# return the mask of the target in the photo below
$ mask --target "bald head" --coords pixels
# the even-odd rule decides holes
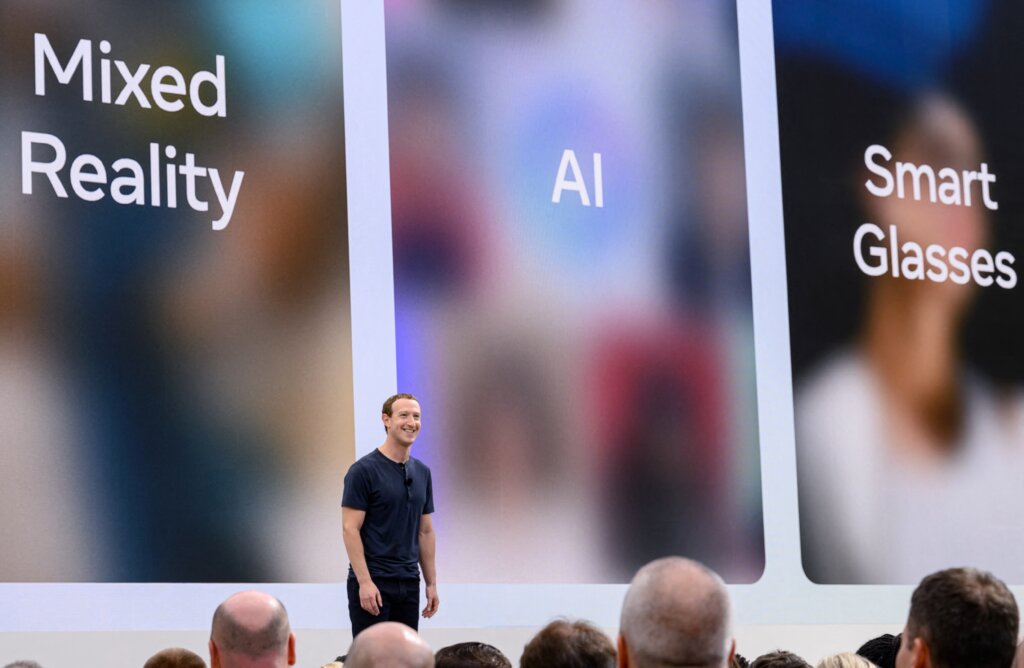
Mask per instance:
[[[730,609],[728,595],[722,581],[715,573],[698,562],[678,557],[671,557],[653,561],[639,570],[632,582],[624,600],[620,626],[620,640],[628,656],[622,657],[629,665],[644,668],[685,665],[715,668],[727,665],[731,648]]]
[[[397,622],[382,622],[373,625],[361,632],[354,640],[345,663],[346,668],[432,668],[434,664],[434,656],[429,647],[413,629]]]
[[[216,668],[230,668],[246,666],[282,666],[295,664],[294,637],[291,633],[287,613],[282,603],[277,599],[265,593],[254,591],[247,591],[232,595],[217,608],[213,617],[210,645],[212,665]]]

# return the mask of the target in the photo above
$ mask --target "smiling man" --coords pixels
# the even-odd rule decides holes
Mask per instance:
[[[383,444],[354,463],[346,474],[342,503],[343,537],[350,564],[347,588],[353,639],[365,628],[379,622],[396,621],[418,630],[418,615],[428,618],[436,613],[439,602],[436,589],[435,544],[431,515],[434,511],[430,470],[423,462],[411,457],[411,448],[420,430],[421,411],[417,399],[410,394],[401,393],[388,398],[383,404],[382,415],[386,438]],[[426,607],[419,611],[419,575],[421,567],[425,583]]]

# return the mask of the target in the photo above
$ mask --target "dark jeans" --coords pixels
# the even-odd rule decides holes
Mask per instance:
[[[393,621],[405,624],[413,629],[418,631],[420,592],[418,579],[392,578],[375,578],[374,583],[380,591],[382,602],[379,615],[375,616],[360,607],[358,580],[351,576],[347,581],[348,601],[353,639],[365,628],[380,622]]]

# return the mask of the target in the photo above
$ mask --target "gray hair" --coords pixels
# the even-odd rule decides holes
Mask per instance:
[[[225,652],[250,657],[260,657],[270,653],[279,653],[287,649],[290,627],[287,612],[284,606],[278,599],[260,592],[241,592],[230,597],[218,606],[213,616],[211,636],[218,648]],[[240,607],[253,604],[253,599],[260,601],[266,608],[266,621],[257,628],[243,624],[238,617]]]
[[[724,666],[728,658],[731,640],[730,604],[723,582],[715,573],[700,563],[680,557],[668,557],[651,562],[639,570],[632,582],[624,600],[620,625],[620,631],[630,655],[642,668],[666,666]]]
[[[435,664],[434,654],[420,637],[416,631],[403,624],[388,621],[374,624],[358,634],[352,644],[345,664],[345,668],[372,668],[376,666],[387,666],[391,668],[433,668]]]

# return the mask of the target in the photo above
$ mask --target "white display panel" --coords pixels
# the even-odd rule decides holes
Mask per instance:
[[[771,6],[766,2],[739,2],[738,9],[753,295],[758,404],[764,498],[766,568],[763,577],[752,585],[731,585],[738,621],[743,624],[901,624],[905,618],[911,586],[821,586],[812,584],[803,573],[800,557],[792,413],[792,398],[782,217]],[[441,612],[429,623],[455,627],[467,626],[540,625],[559,615],[584,617],[606,626],[616,626],[625,585],[486,585],[450,584],[443,587]],[[382,25],[381,8],[364,8],[372,25]],[[366,417],[371,445],[376,443],[377,422]],[[382,243],[391,223],[377,218],[383,228],[373,237]],[[370,326],[379,341],[394,331],[375,328],[375,323],[361,323]],[[381,170],[375,155],[365,165]],[[364,396],[361,400],[371,407],[378,397]],[[387,131],[381,114],[378,131]],[[444,570],[444,556],[439,554],[439,569]],[[386,144],[386,136],[376,140]]]

